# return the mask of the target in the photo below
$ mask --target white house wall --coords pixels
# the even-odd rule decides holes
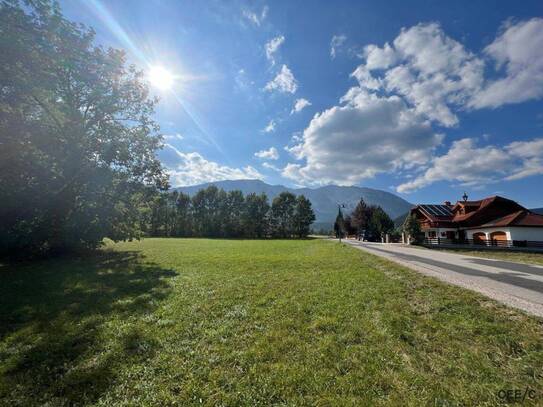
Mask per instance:
[[[511,227],[510,232],[512,236],[512,240],[517,240],[538,241],[543,241],[543,227]]]
[[[471,229],[466,230],[467,238],[469,239],[473,239],[473,234],[480,232],[486,233],[486,238],[490,240],[490,235],[492,232],[501,231],[506,233],[507,240],[516,240],[539,241],[543,241],[543,227],[504,227],[502,228],[493,228]]]

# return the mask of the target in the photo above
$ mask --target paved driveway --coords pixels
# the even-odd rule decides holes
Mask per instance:
[[[476,291],[501,302],[538,316],[543,317],[543,266],[539,266],[496,260],[487,259],[459,254],[419,248],[398,244],[386,244],[362,242],[350,240],[344,240],[344,242],[358,248],[386,258],[425,274],[468,289]]]

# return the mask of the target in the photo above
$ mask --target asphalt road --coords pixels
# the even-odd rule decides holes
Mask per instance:
[[[475,291],[508,305],[520,309],[536,316],[543,317],[543,266],[538,266],[497,260],[487,259],[459,254],[419,248],[398,244],[388,244],[361,242],[350,240],[342,240],[347,244],[393,261],[429,276],[435,277],[443,281]]]

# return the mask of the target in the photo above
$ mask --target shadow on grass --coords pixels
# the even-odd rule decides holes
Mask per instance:
[[[84,258],[58,259],[22,264],[5,264],[0,270],[0,398],[13,405],[41,404],[48,402],[55,404],[86,404],[97,400],[114,382],[118,368],[124,364],[150,357],[158,345],[146,336],[138,321],[151,313],[170,292],[168,280],[177,273],[146,261],[136,252],[103,251]]]

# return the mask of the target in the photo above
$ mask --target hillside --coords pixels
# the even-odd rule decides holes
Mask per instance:
[[[350,213],[362,197],[367,204],[381,206],[393,219],[407,212],[413,205],[390,192],[368,188],[352,186],[348,187],[331,185],[318,188],[290,188],[280,185],[271,185],[259,180],[228,180],[185,187],[173,188],[192,196],[201,189],[214,185],[227,191],[240,190],[245,194],[252,193],[266,193],[270,201],[282,192],[286,191],[296,194],[302,194],[311,200],[316,216],[314,227],[331,227],[338,211],[337,204],[341,203],[345,204],[344,213]]]

